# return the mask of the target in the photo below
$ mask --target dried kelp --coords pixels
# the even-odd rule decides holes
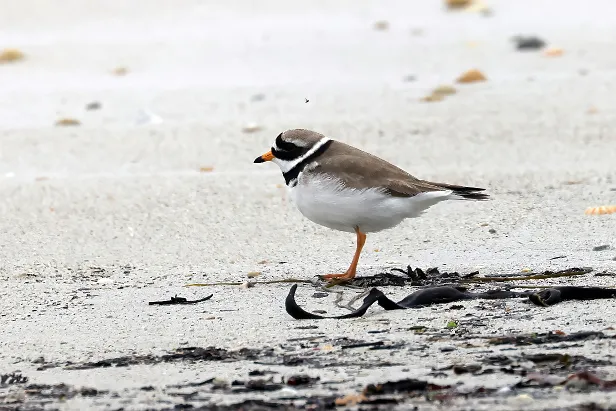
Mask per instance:
[[[187,347],[177,349],[161,356],[151,355],[134,355],[110,358],[92,362],[76,363],[68,363],[64,365],[66,369],[77,370],[112,367],[123,367],[143,364],[150,365],[162,363],[177,362],[225,361],[228,360],[252,360],[265,357],[272,355],[273,350],[269,349],[261,349],[261,350],[245,348],[233,351],[214,347]],[[43,364],[40,369],[52,368],[61,365],[55,364]]]
[[[175,296],[170,298],[169,300],[157,301],[149,302],[149,305],[175,305],[194,304],[206,301],[212,298],[214,294],[210,294],[210,295],[201,299],[193,300],[188,300],[183,297],[179,297]]]
[[[295,293],[298,285],[293,285],[290,290],[285,302],[285,308],[288,314],[296,319],[316,319],[331,318],[342,319],[362,317],[375,302],[386,310],[394,310],[415,308],[464,300],[477,299],[506,299],[526,297],[536,305],[545,306],[553,305],[565,300],[585,300],[613,298],[616,294],[616,289],[596,287],[555,287],[538,291],[529,291],[517,292],[506,290],[492,290],[474,293],[466,291],[463,287],[455,287],[445,286],[425,288],[414,292],[397,303],[391,300],[376,288],[372,288],[360,307],[351,313],[339,316],[327,317],[305,311],[295,302]]]

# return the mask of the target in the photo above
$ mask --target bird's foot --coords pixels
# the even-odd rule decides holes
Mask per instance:
[[[353,272],[344,272],[346,273],[338,274],[327,274],[320,277],[325,280],[329,280],[330,283],[338,283],[336,284],[347,282],[355,278],[355,273]]]

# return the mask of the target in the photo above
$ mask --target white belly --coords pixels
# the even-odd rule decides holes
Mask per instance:
[[[300,178],[300,183],[294,187],[289,188],[290,197],[302,214],[311,221],[332,229],[349,232],[354,232],[356,226],[362,232],[366,233],[380,231],[394,227],[407,218],[417,217],[431,206],[450,197],[451,191],[444,191],[424,193],[411,197],[395,197],[389,196],[376,189],[359,190],[345,187],[336,179],[322,178]]]

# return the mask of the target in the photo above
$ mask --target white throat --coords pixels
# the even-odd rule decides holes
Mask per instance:
[[[278,165],[282,172],[285,173],[290,171],[305,159],[312,155],[318,150],[326,143],[331,140],[329,138],[323,137],[316,143],[304,154],[296,159],[290,160],[284,160],[276,158],[271,159],[273,162]]]

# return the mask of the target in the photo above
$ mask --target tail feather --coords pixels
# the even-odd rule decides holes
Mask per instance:
[[[429,183],[444,189],[451,190],[453,194],[458,196],[463,199],[472,200],[483,201],[489,199],[489,195],[481,192],[486,190],[484,188],[472,187],[456,185],[440,183],[433,183],[431,182]]]

